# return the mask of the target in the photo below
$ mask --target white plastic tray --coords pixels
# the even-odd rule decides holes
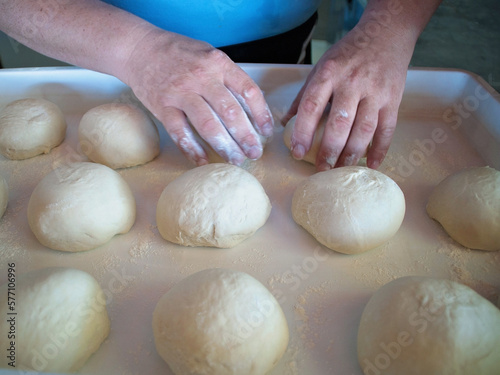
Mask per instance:
[[[224,267],[245,271],[263,282],[279,300],[288,320],[291,338],[287,352],[272,374],[315,374],[362,375],[356,356],[357,325],[364,306],[371,295],[381,286],[395,278],[407,275],[426,275],[451,279],[469,285],[485,297],[496,302],[500,289],[500,253],[475,251],[463,248],[448,237],[437,223],[426,217],[425,205],[432,188],[446,176],[465,167],[488,165],[500,169],[500,103],[497,93],[480,78],[462,71],[410,69],[395,136],[386,160],[380,168],[400,185],[406,195],[407,211],[403,224],[396,236],[384,245],[368,253],[352,256],[336,253],[321,246],[292,220],[290,209],[293,191],[299,182],[316,171],[313,166],[292,159],[283,143],[280,126],[260,161],[247,164],[246,168],[260,180],[270,197],[273,207],[269,220],[254,236],[233,249],[187,248],[166,242],[160,236],[155,225],[156,203],[164,187],[177,176],[192,167],[175,147],[161,127],[162,151],[159,157],[146,165],[119,171],[134,191],[138,207],[136,223],[128,234],[118,236],[102,247],[89,252],[72,254],[51,250],[40,245],[29,229],[26,216],[27,204],[32,191],[41,178],[59,164],[86,159],[78,150],[76,131],[80,119],[85,111],[101,103],[130,98],[130,89],[113,77],[75,68],[0,70],[0,108],[12,100],[27,97],[42,97],[56,102],[66,115],[68,130],[65,142],[49,154],[22,161],[11,161],[0,156],[0,173],[6,177],[10,188],[9,207],[0,222],[0,283],[6,282],[8,262],[15,262],[18,274],[48,266],[65,266],[79,268],[94,275],[108,295],[108,308],[112,325],[110,336],[80,372],[85,374],[170,374],[168,367],[156,353],[151,325],[152,312],[159,298],[174,284],[194,272],[211,267]],[[242,65],[262,88],[278,123],[303,83],[311,66]]]

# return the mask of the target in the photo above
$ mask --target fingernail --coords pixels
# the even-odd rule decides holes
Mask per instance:
[[[241,166],[246,159],[246,157],[238,154],[234,156],[229,159],[229,163],[237,166]]]
[[[197,160],[196,163],[197,166],[201,166],[209,164],[209,161],[208,160],[204,158],[201,158]]]
[[[263,152],[263,150],[262,146],[258,147],[260,146],[254,145],[249,147],[248,145],[243,145],[243,148],[247,157],[250,159],[255,160],[261,157]]]
[[[291,147],[292,156],[296,159],[301,160],[302,160],[305,155],[305,147],[301,144],[297,144]]]
[[[373,160],[368,163],[367,163],[369,168],[374,169],[378,169],[378,168],[380,165],[380,161],[376,160]]]
[[[262,133],[263,136],[268,137],[272,136],[274,132],[274,127],[272,122],[266,122],[262,127],[261,129]]]
[[[330,164],[329,164],[325,162],[321,164],[317,167],[318,171],[327,171],[333,168],[332,167]]]

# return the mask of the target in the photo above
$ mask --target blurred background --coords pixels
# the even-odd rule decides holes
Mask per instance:
[[[419,39],[410,66],[421,67],[434,67],[463,69],[478,74],[488,82],[496,91],[500,91],[500,0],[444,0]],[[362,13],[367,0],[323,0],[319,10],[319,20],[313,35],[313,62],[317,61],[326,49],[354,26]],[[36,53],[0,32],[0,61],[4,68],[50,66],[67,65]]]

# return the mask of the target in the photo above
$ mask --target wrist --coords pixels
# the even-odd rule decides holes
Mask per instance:
[[[146,64],[148,57],[147,49],[154,49],[153,43],[156,38],[155,34],[163,33],[152,25],[146,22],[134,26],[129,32],[121,35],[114,45],[113,49],[109,53],[110,58],[105,67],[107,73],[116,77],[128,85],[130,85],[130,78],[135,70],[139,67],[139,64]]]

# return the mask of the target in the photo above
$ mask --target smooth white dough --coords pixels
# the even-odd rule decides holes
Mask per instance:
[[[296,189],[292,199],[292,214],[295,221],[304,228],[322,244],[331,249],[342,253],[351,254],[362,253],[385,243],[397,232],[403,220],[405,213],[405,199],[402,191],[394,181],[384,174],[375,170],[360,166],[348,166],[317,173],[304,180]]]
[[[363,311],[358,332],[358,360],[365,374],[406,375],[438,374],[443,375],[495,375],[499,373],[500,365],[500,311],[490,302],[465,285],[442,279],[406,276],[395,280],[385,285],[374,294]]]
[[[1,174],[0,177],[0,218],[2,217],[6,210],[8,203],[8,187],[7,183],[5,179]]]
[[[90,250],[104,244],[117,234],[128,232],[135,220],[136,210],[135,199],[127,183],[117,172],[106,166],[99,164],[87,162],[82,162],[61,166],[44,177],[35,188],[30,198],[28,206],[28,221],[31,229],[39,241],[47,247],[58,250],[73,252]]]
[[[64,373],[77,371],[100,346],[110,332],[110,323],[106,308],[106,299],[97,281],[88,273],[74,268],[46,268],[16,276],[15,287],[15,341],[15,351],[16,367],[20,370],[34,370],[40,372],[51,372]],[[0,287],[0,312],[3,318],[0,322],[0,344],[2,351],[0,358],[0,367],[7,368],[10,360],[7,356],[10,343],[7,333],[10,329],[8,310],[8,282]]]
[[[468,248],[492,251],[500,251],[500,172],[490,167],[471,167],[459,171],[447,177],[434,188],[427,205],[427,212],[429,216],[439,222],[445,230],[455,241]]]
[[[194,274],[182,280],[166,293],[159,301],[153,313],[153,329],[157,351],[176,375],[199,374],[238,375],[262,375],[268,373],[278,362],[287,348],[289,337],[287,321],[279,304],[272,294],[257,280],[246,273],[225,269],[208,269]]]
[[[18,160],[27,159],[43,153],[49,153],[51,149],[57,146],[64,140],[66,133],[66,123],[63,114],[57,105],[44,99],[36,98],[17,100],[8,104],[0,113],[0,153],[9,159]]]
[[[269,199],[260,183],[253,175],[241,168],[228,164],[214,163],[189,170],[168,184],[162,193],[157,204],[156,219],[159,231],[163,238],[171,242],[187,246],[208,246],[224,248],[229,248],[234,246],[251,236],[266,222],[271,210],[271,205]]]
[[[160,140],[157,127],[148,115],[136,105],[124,103],[107,103],[91,109],[85,113],[80,122],[78,130],[80,146],[82,150],[92,161],[106,165],[114,169],[130,167],[146,163],[154,159],[160,152]]]

